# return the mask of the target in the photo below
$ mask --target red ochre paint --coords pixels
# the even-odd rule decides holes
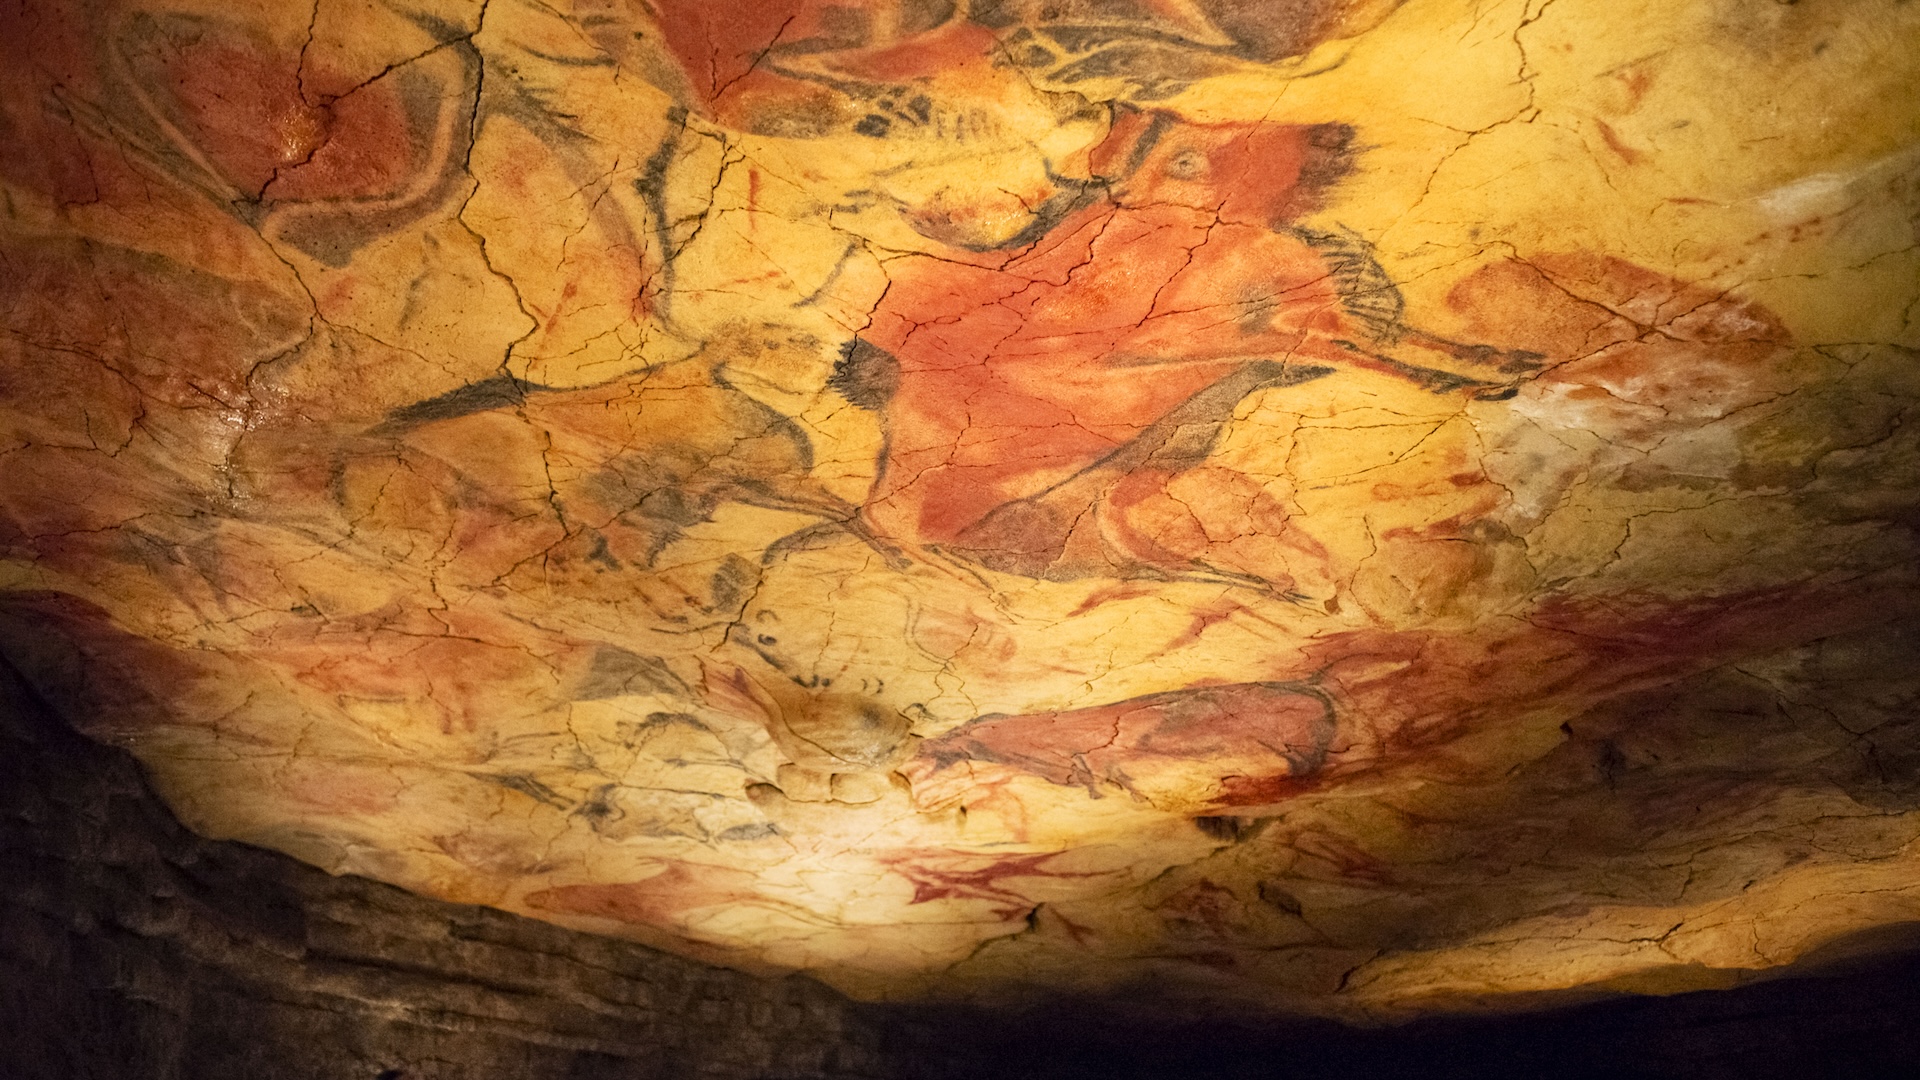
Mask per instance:
[[[1279,225],[1293,204],[1311,129],[1284,125],[1158,123],[1150,147],[1141,138],[1150,122],[1133,113],[1094,156],[1095,168],[1129,168],[1112,194],[1068,216],[1030,247],[1001,252],[909,256],[889,262],[890,287],[863,339],[893,355],[899,366],[898,388],[886,410],[889,454],[866,511],[880,533],[905,540],[950,544],[1000,505],[1037,494],[1099,462],[1193,396],[1252,361],[1306,362],[1348,358],[1331,340],[1362,333],[1345,315],[1323,256]],[[1124,545],[1126,506],[1150,501],[1177,469],[1136,482],[1112,499]],[[1185,562],[1193,550],[1159,551],[1150,529],[1137,529],[1134,557],[1149,563]]]
[[[1003,765],[1059,785],[1084,785],[1092,795],[1109,786],[1148,799],[1167,788],[1156,774],[1187,769],[1194,763],[1250,782],[1299,777],[1313,772],[1322,762],[1335,731],[1333,701],[1318,689],[1294,683],[1246,683],[1176,690],[1085,709],[983,718],[922,744],[915,759],[900,770],[921,790],[933,791],[938,773],[967,761]]]

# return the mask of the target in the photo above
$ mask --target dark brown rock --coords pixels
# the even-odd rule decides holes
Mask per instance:
[[[52,1080],[77,1077],[424,1080],[443,1077],[862,1077],[883,1075],[875,1032],[839,994],[802,978],[766,980],[673,957],[631,943],[581,934],[491,909],[445,904],[355,876],[336,877],[264,849],[197,838],[173,820],[126,756],[85,741],[48,718],[8,669],[0,669],[0,808],[6,884],[0,891],[0,1013],[10,1018],[0,1076]]]
[[[486,908],[446,904],[355,876],[334,877],[276,852],[195,837],[172,819],[126,755],[81,739],[49,716],[8,667],[0,667],[0,1008],[10,1027],[0,1046],[0,1075],[12,1080],[164,1080],[732,1078],[1112,1078],[1333,1076],[1484,1077],[1504,1075],[1707,1078],[1895,1076],[1920,1055],[1920,964],[1912,935],[1880,931],[1827,958],[1818,978],[1778,979],[1728,991],[1606,1001],[1550,1012],[1425,1019],[1394,1030],[1362,1031],[1326,1021],[1197,1014],[1143,987],[1119,999],[1031,1000],[1013,1009],[861,1005],[804,978],[762,979]]]

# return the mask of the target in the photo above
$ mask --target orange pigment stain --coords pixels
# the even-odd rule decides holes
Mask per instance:
[[[934,849],[895,852],[881,859],[914,886],[913,905],[943,900],[974,900],[987,902],[999,919],[1022,918],[1035,904],[1012,882],[1036,879],[1086,879],[1125,873],[1053,869],[1050,865],[1064,856],[1060,851],[1009,855],[982,855]]]
[[[661,873],[638,882],[565,885],[528,894],[525,903],[536,910],[562,914],[590,916],[638,925],[661,926],[676,924],[693,910],[756,897],[760,886],[755,874],[741,869],[674,860]]]
[[[1180,404],[1255,359],[1287,361],[1344,356],[1328,339],[1359,330],[1349,326],[1324,259],[1295,235],[1272,228],[1292,204],[1309,129],[1262,124],[1188,125],[1163,133],[1119,194],[1074,212],[1030,247],[1004,252],[905,257],[889,265],[890,288],[863,337],[899,361],[898,388],[886,412],[892,434],[885,469],[867,509],[882,534],[931,543],[951,542],[993,509],[1070,476],[1119,448]],[[1095,154],[1096,163],[1116,160],[1118,150]],[[1123,142],[1140,134],[1122,127],[1115,134]]]
[[[1096,798],[1107,784],[1139,796],[1141,786],[1153,787],[1153,775],[1189,761],[1217,765],[1223,778],[1231,776],[1246,790],[1265,790],[1272,781],[1302,777],[1320,768],[1335,731],[1331,698],[1309,686],[1285,683],[1243,683],[1178,690],[1085,709],[983,718],[922,744],[916,757],[900,770],[920,789],[938,789],[937,774],[966,762],[1003,765],[1062,786],[1085,786]],[[1234,806],[1240,801],[1229,790],[1214,802]]]

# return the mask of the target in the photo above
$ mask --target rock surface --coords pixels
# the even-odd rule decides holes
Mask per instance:
[[[1898,1075],[1920,1052],[1920,958],[1910,934],[1853,944],[1872,963],[1827,967],[1822,977],[1480,1020],[1429,1020],[1391,1031],[1358,1031],[1330,1023],[1189,1012],[1138,987],[1124,999],[1052,1001],[998,1009],[858,1004],[796,976],[768,981],[485,908],[445,904],[358,877],[332,877],[275,852],[191,836],[171,818],[124,755],[77,739],[0,666],[0,926],[1,1073],[13,1080],[353,1080],[474,1080],[682,1078],[957,1080],[972,1077],[1260,1077],[1311,1069],[1346,1075],[1467,1078],[1540,1070],[1557,1076],[1731,1078]]]
[[[188,826],[453,902],[487,905],[760,973],[808,972],[863,998],[980,998],[1154,984],[1189,999],[1365,1019],[1516,1005],[1550,994],[1729,986],[1851,936],[1920,919],[1920,322],[1920,7],[1892,0],[1624,5],[1589,0],[1048,3],[411,0],[280,4],[23,0],[0,10],[0,648],[88,736],[132,750]]]
[[[444,904],[360,878],[333,877],[272,852],[194,837],[172,820],[128,760],[81,744],[39,714],[9,670],[0,669],[6,887],[0,895],[0,1006],[9,1020],[0,1073],[19,1080],[87,1077],[202,1078],[655,1077],[884,1077],[880,1029],[830,989],[800,978],[765,980],[483,908]]]

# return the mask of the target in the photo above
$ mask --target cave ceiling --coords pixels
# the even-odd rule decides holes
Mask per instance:
[[[651,0],[319,0],[308,3],[9,1],[0,24],[0,642],[9,661],[83,733],[134,752],[186,824],[322,866],[761,972],[805,972],[876,999],[1126,988],[1361,1018],[1536,1000],[1542,994],[1725,986],[1920,915],[1920,5],[1889,0],[1407,0]]]

